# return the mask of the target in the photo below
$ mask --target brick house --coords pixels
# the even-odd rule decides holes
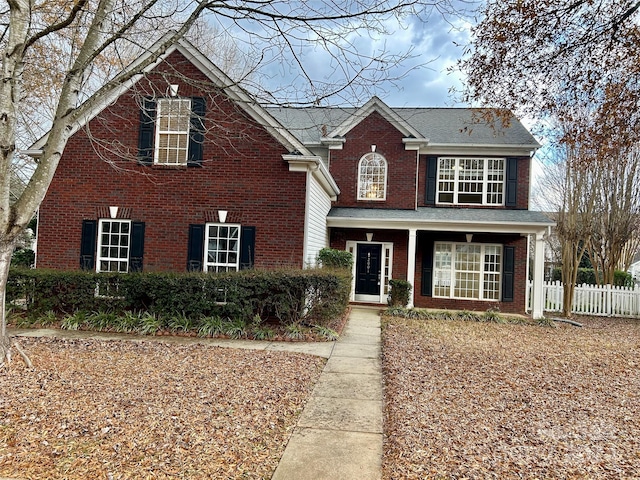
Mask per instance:
[[[91,99],[81,107],[82,117],[70,138],[38,215],[37,267],[100,271],[227,271],[248,268],[301,267],[313,264],[321,247],[329,246],[354,253],[353,302],[385,304],[389,278],[407,278],[414,286],[411,306],[483,310],[495,306],[506,312],[524,313],[528,264],[528,236],[535,235],[535,258],[544,258],[542,236],[552,222],[538,212],[528,211],[530,156],[539,145],[515,118],[507,129],[476,123],[472,109],[390,108],[375,96],[360,108],[263,108],[189,43],[181,39],[139,75],[99,100]],[[542,268],[536,260],[533,304],[533,316],[541,316]],[[27,152],[37,158],[46,135]]]

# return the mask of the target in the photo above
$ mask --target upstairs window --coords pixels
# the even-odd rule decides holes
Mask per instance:
[[[154,163],[165,165],[187,165],[189,138],[189,132],[191,113],[191,100],[179,98],[166,98],[158,100],[157,109],[157,122],[155,147]]]
[[[205,99],[201,97],[185,98],[172,97],[159,99],[149,98],[143,99],[140,115],[138,146],[138,161],[144,165],[183,166],[202,166],[205,128],[206,104]]]
[[[386,200],[387,162],[382,155],[373,152],[365,155],[361,158],[359,165],[358,196],[358,200]]]
[[[440,157],[438,161],[437,188],[437,203],[446,204],[493,205],[504,205],[505,178],[505,158],[462,158]]]

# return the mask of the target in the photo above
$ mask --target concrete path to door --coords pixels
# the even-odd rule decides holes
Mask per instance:
[[[335,345],[327,363],[292,435],[272,479],[277,480],[376,480],[381,478],[381,468],[383,437],[383,402],[381,360],[381,331],[379,309],[354,307],[342,335]]]

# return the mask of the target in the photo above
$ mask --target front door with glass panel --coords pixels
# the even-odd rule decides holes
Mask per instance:
[[[356,271],[356,280],[355,291],[356,295],[371,295],[380,296],[381,284],[381,268],[382,244],[358,244],[357,248]]]

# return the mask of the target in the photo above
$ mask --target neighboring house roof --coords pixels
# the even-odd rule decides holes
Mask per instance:
[[[353,126],[359,122],[361,115],[368,115],[376,109],[401,131],[405,134],[412,132],[411,137],[426,139],[429,146],[452,146],[450,145],[520,147],[532,150],[541,146],[517,118],[513,118],[507,128],[498,120],[492,125],[481,120],[482,109],[464,108],[389,108],[375,97],[362,108],[316,107],[301,108],[281,107],[266,108],[269,113],[306,145],[319,145],[326,142],[331,135],[344,135],[346,126]]]
[[[420,207],[414,210],[333,207],[328,215],[328,226],[333,227],[370,228],[382,228],[399,229],[418,228],[422,230],[437,230],[467,232],[471,231],[493,233],[517,232],[524,233],[536,233],[555,224],[541,212],[525,210],[463,208]]]

